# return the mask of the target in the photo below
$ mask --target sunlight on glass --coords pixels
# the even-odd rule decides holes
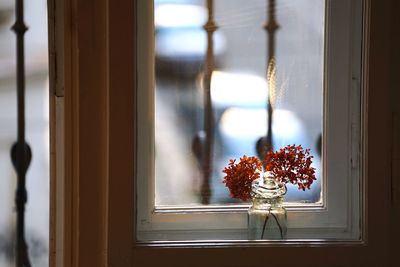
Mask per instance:
[[[268,66],[267,81],[268,79],[269,96],[271,105],[275,108],[276,107],[277,95],[277,87],[276,82],[277,84],[276,73],[276,65],[275,60],[276,59],[272,58],[269,63]]]
[[[211,96],[214,103],[219,106],[265,106],[267,97],[267,83],[265,78],[251,74],[235,73],[231,73],[219,71],[214,71],[212,75],[211,84]]]
[[[221,118],[220,128],[223,134],[231,138],[242,138],[251,137],[256,138],[263,134],[267,131],[267,126],[264,122],[268,120],[264,109],[228,108],[223,114]],[[300,135],[304,134],[304,126],[299,119],[293,112],[285,110],[276,110],[274,114],[274,119],[276,122],[273,126],[273,134],[288,141],[290,140],[294,140]]]
[[[187,5],[170,4],[160,5],[155,8],[155,27],[192,27],[206,24],[205,23],[207,18],[206,9],[200,6],[185,4]]]

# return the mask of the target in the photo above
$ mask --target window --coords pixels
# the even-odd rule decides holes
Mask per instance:
[[[49,230],[49,133],[48,82],[47,35],[47,16],[46,1],[41,0],[37,1],[25,1],[25,7],[24,22],[29,28],[24,37],[25,49],[25,92],[26,98],[25,105],[26,115],[25,123],[26,139],[32,151],[32,160],[26,175],[26,186],[28,193],[28,199],[25,211],[25,235],[30,261],[33,266],[48,266]],[[17,256],[15,252],[15,238],[17,230],[16,219],[15,193],[17,186],[17,176],[10,157],[10,150],[17,138],[17,103],[16,66],[17,62],[16,51],[16,34],[10,29],[15,22],[15,1],[2,0],[0,4],[0,112],[0,168],[1,172],[0,189],[0,266],[5,267],[14,266]]]
[[[154,1],[155,61],[155,164],[156,206],[233,203],[227,189],[221,182],[222,170],[229,160],[244,155],[257,155],[262,146],[260,140],[268,134],[269,115],[267,102],[271,99],[271,138],[275,149],[295,143],[312,149],[315,165],[319,177],[310,190],[300,193],[295,186],[290,186],[285,197],[286,202],[319,203],[321,196],[320,139],[323,125],[324,25],[325,1],[279,1],[269,8],[266,1],[255,1],[243,8],[243,1],[213,1],[212,17],[218,28],[209,35],[203,27],[208,19],[206,1],[159,1]],[[208,136],[210,140],[211,173],[204,173],[206,151]],[[208,71],[212,72],[210,83],[211,104],[202,99],[207,95]],[[271,30],[270,34],[264,25],[276,23],[280,26]],[[206,57],[209,48],[206,41],[213,40],[213,51]],[[205,113],[209,105],[213,112]],[[211,133],[205,132],[208,126]],[[204,67],[214,65],[209,69]]]
[[[288,240],[309,239],[361,241],[362,237],[362,185],[362,166],[360,160],[362,129],[361,120],[362,98],[361,83],[361,57],[362,5],[361,1],[332,1],[320,2],[319,6],[302,1],[291,6],[289,2],[281,4],[288,9],[295,9],[303,6],[312,7],[317,15],[307,26],[319,29],[319,38],[314,38],[318,49],[309,52],[310,62],[320,64],[305,70],[300,67],[297,71],[307,73],[309,87],[317,88],[313,94],[317,100],[320,93],[321,103],[315,105],[316,110],[320,109],[320,113],[311,112],[305,108],[303,112],[309,111],[312,123],[314,140],[318,138],[318,131],[322,129],[322,164],[318,166],[319,172],[318,198],[311,197],[314,201],[299,201],[294,198],[286,204],[288,211]],[[155,157],[161,157],[163,148],[157,145],[157,133],[166,134],[165,130],[160,131],[161,124],[172,120],[158,117],[167,115],[169,93],[166,83],[158,79],[167,57],[169,40],[165,36],[164,29],[154,29],[153,4],[148,1],[138,1],[138,27],[139,31],[138,54],[138,97],[137,105],[138,114],[138,165],[137,174],[138,196],[137,239],[142,242],[175,241],[246,240],[246,205],[238,203],[223,204],[223,193],[210,205],[200,205],[199,201],[179,199],[172,201],[158,189],[165,187],[159,185],[168,178],[166,171],[157,171],[158,166]],[[216,55],[226,48],[228,61],[251,65],[250,57],[236,59],[234,53],[228,51],[232,42],[223,41],[224,26],[219,34],[214,37]],[[290,47],[291,39],[287,38],[276,39],[287,44],[275,46],[280,50],[275,61],[286,61],[285,53],[293,53],[295,58],[302,45]],[[224,88],[224,82],[240,78],[247,83],[252,80],[245,77],[220,71],[213,73],[211,85],[221,83],[220,88]],[[230,11],[233,15],[241,14],[242,8],[235,9],[235,2],[219,0],[221,10],[215,9],[223,21],[223,13]],[[200,66],[179,68],[179,64],[168,62],[169,72],[174,70],[182,74],[183,68],[190,77]],[[293,93],[290,97],[292,102],[305,101],[300,93]],[[171,149],[166,147],[166,158],[170,158],[176,164],[185,164],[176,161]],[[277,64],[276,71],[287,70],[287,64]],[[172,140],[170,135],[160,143],[172,145]],[[255,9],[260,10],[261,1],[254,1]],[[228,120],[229,113],[222,113],[221,120]],[[172,97],[186,97],[181,91]],[[217,106],[218,96],[216,92],[213,100]],[[173,12],[173,6],[169,4],[167,12]],[[166,18],[159,14],[160,18],[156,23],[162,24],[161,18]],[[181,90],[189,90],[191,85],[185,84],[186,88]],[[218,173],[222,167],[216,167],[214,171]],[[196,8],[203,6],[199,4],[189,7]],[[296,73],[289,73],[286,77],[292,75],[296,78]],[[186,137],[172,136],[178,140]],[[263,52],[259,58],[267,58]],[[185,152],[177,156],[187,157]],[[180,181],[176,187],[184,187]],[[266,83],[260,75],[261,84]],[[313,142],[305,140],[306,146]],[[169,1],[156,1],[157,4]],[[153,32],[157,31],[155,41]],[[147,47],[156,47],[153,51]],[[226,155],[220,158],[226,161]],[[193,128],[188,130],[193,135]],[[252,112],[246,109],[241,112]],[[179,90],[176,86],[171,90]],[[162,8],[161,4],[154,7]],[[246,10],[252,10],[249,5]],[[178,127],[168,125],[173,129]],[[225,95],[219,99],[226,99]]]
[[[50,42],[50,51],[56,51],[58,69],[51,59],[51,69],[61,76],[56,79],[53,72],[50,79],[52,90],[56,85],[65,88],[65,97],[51,95],[52,175],[50,260],[51,266],[175,266],[263,266],[267,265],[276,266],[396,266],[399,216],[398,202],[390,202],[391,180],[399,177],[391,176],[390,155],[394,144],[391,140],[391,96],[397,96],[398,81],[395,70],[398,66],[398,51],[390,45],[399,41],[394,22],[398,20],[399,3],[393,0],[375,1],[363,1],[365,18],[363,22],[363,97],[364,103],[362,112],[364,137],[362,143],[365,152],[359,161],[363,163],[363,197],[364,209],[365,243],[360,246],[358,242],[329,242],[318,240],[299,240],[269,247],[238,244],[227,241],[223,244],[211,242],[206,244],[197,241],[197,248],[186,248],[194,244],[165,242],[153,244],[162,248],[146,247],[133,240],[136,227],[135,215],[137,210],[135,177],[138,163],[135,151],[136,130],[141,126],[136,119],[136,74],[142,65],[135,66],[137,38],[140,30],[137,26],[138,19],[146,19],[136,1],[102,1],[88,0],[83,4],[77,1],[67,1],[62,5],[57,5],[57,17],[54,6],[49,6],[50,16],[60,28],[50,27],[50,36],[58,37]]]

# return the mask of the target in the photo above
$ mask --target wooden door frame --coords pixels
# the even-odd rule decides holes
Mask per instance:
[[[265,248],[163,248],[136,247],[134,241],[135,129],[140,126],[135,124],[136,52],[136,37],[135,0],[49,0],[49,26],[51,139],[50,252],[50,266],[63,267],[114,266],[164,266],[203,266],[206,262],[210,266],[261,266],[265,263],[259,256],[265,252]],[[321,266],[328,261],[331,266],[343,264],[343,258],[349,258],[348,264],[357,264],[363,266],[395,266],[396,259],[395,246],[400,237],[399,230],[399,172],[395,165],[399,160],[399,145],[398,138],[399,110],[392,99],[398,98],[399,78],[396,72],[399,68],[398,35],[394,25],[400,21],[395,16],[400,10],[399,3],[393,0],[369,1],[371,8],[366,54],[368,101],[366,112],[368,135],[366,141],[367,155],[367,224],[368,242],[365,246],[351,247],[336,246],[324,247],[312,247],[268,248],[268,253],[275,255],[313,255],[297,262],[297,266]],[[276,261],[285,266],[290,266],[290,256]]]
[[[113,78],[121,72],[109,72],[110,69],[115,70],[120,69],[111,66],[115,61],[115,52],[124,50],[113,49],[113,53],[109,53],[109,47],[114,47],[113,42],[109,42],[108,32],[123,32],[119,30],[107,30],[115,24],[107,20],[114,7],[118,5],[117,1],[95,0],[49,0],[49,39],[51,94],[50,99],[51,133],[50,240],[50,266],[105,266],[109,258],[117,258],[110,255],[114,243],[111,239],[117,235],[108,232],[113,223],[108,221],[109,209],[114,218],[113,209],[107,207],[113,204],[108,201],[109,179],[108,172],[114,170],[115,164],[108,159],[114,152],[114,143],[109,141],[109,137],[115,131],[108,131],[112,122],[108,117],[115,111],[114,98],[117,94],[117,89],[111,98],[109,94],[109,88],[120,88],[113,85],[119,81]],[[127,22],[125,29],[129,31],[134,25]],[[133,99],[129,96],[123,98],[121,104],[124,99]],[[128,7],[125,11],[132,11]],[[113,145],[109,150],[109,143]],[[121,45],[126,43],[119,41]]]

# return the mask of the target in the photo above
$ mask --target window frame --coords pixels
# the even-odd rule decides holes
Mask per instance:
[[[366,135],[362,142],[366,150],[360,161],[364,163],[366,182],[365,208],[366,244],[356,245],[338,243],[320,244],[317,240],[307,245],[300,243],[278,245],[267,249],[263,247],[247,247],[242,244],[219,246],[177,247],[173,246],[154,248],[137,246],[133,237],[135,230],[135,185],[134,180],[136,165],[135,144],[134,140],[137,123],[135,119],[136,80],[137,72],[135,47],[137,38],[136,21],[136,1],[126,0],[117,1],[109,0],[49,0],[49,23],[51,152],[50,265],[58,267],[117,266],[240,266],[244,267],[265,266],[267,259],[270,266],[325,266],[328,260],[330,266],[396,266],[398,262],[396,247],[400,234],[397,226],[400,222],[400,208],[397,199],[399,188],[392,186],[400,177],[391,170],[390,161],[398,162],[398,157],[390,155],[396,143],[398,152],[398,136],[391,130],[393,125],[399,125],[399,117],[392,117],[391,98],[400,96],[397,89],[400,84],[395,70],[399,69],[398,52],[392,44],[399,44],[399,37],[394,26],[398,21],[399,3],[395,0],[365,1],[367,8],[367,18],[363,48],[365,63],[363,67],[366,105],[363,111]],[[54,92],[57,85],[63,87],[65,94],[58,97]],[[312,255],[312,263],[307,256],[304,261],[287,255]],[[133,35],[121,36],[121,29]],[[103,165],[107,168],[99,171],[98,167]],[[95,112],[86,114],[91,110],[104,112]]]
[[[363,215],[361,196],[363,192],[361,187],[363,180],[362,164],[358,159],[363,152],[361,142],[364,132],[360,111],[365,103],[362,98],[365,88],[361,86],[361,50],[363,9],[361,0],[343,1],[326,0],[325,13],[324,99],[323,144],[326,144],[322,150],[323,178],[323,197],[322,204],[288,205],[288,239],[335,240],[363,242],[363,225],[359,223]],[[153,1],[139,0],[137,4],[138,10],[138,62],[137,119],[140,126],[137,130],[137,145],[138,162],[137,175],[137,228],[137,239],[143,244],[154,244],[160,241],[164,244],[169,241],[175,242],[192,240],[220,242],[246,240],[247,207],[243,205],[215,205],[188,207],[156,207],[155,203],[154,144],[154,119],[155,69]],[[264,241],[265,245],[272,241]]]

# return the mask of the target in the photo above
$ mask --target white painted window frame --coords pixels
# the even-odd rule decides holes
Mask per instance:
[[[364,152],[361,145],[365,127],[362,123],[363,97],[362,75],[361,66],[363,14],[362,0],[326,0],[324,111],[324,122],[322,158],[323,172],[323,199],[322,204],[288,205],[288,240],[263,243],[272,243],[305,240],[363,242],[363,190],[364,173],[361,158]],[[227,241],[241,243],[246,242],[247,207],[242,205],[159,208],[155,206],[154,157],[154,40],[153,1],[137,0],[138,29],[137,62],[138,91],[137,96],[137,160],[137,218],[136,241],[145,244],[158,244],[188,242],[203,242],[222,243]]]

